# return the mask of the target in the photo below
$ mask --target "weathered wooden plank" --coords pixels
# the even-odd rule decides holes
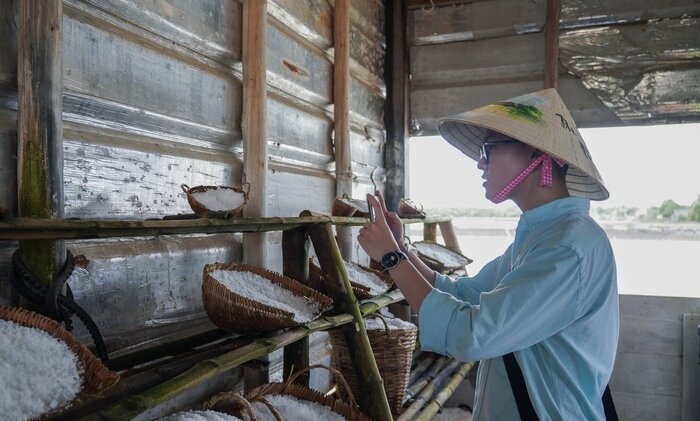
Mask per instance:
[[[679,357],[682,355],[682,321],[648,318],[624,316],[624,312],[620,320],[620,335],[618,347],[618,353],[630,353],[653,354],[672,356]]]
[[[561,11],[561,0],[547,0],[547,12],[545,28],[545,34],[546,38],[545,45],[545,72],[544,87],[558,89],[559,55],[559,23]]]
[[[695,314],[700,313],[700,298],[674,297],[643,296],[635,295],[620,295],[620,312],[622,316],[647,318],[652,319],[682,321],[683,313],[691,313]]]
[[[633,353],[618,353],[611,381],[611,389],[613,393],[620,390],[631,393],[681,397],[682,362],[680,357]]]
[[[682,380],[682,421],[691,421],[700,419],[700,314],[689,314],[685,313],[683,317],[683,357]]]
[[[623,390],[617,390],[613,389],[611,391],[619,419],[625,421],[648,420],[653,420],[676,421],[681,419],[681,401],[680,397],[674,396],[662,396],[654,394],[645,394],[629,393]]]

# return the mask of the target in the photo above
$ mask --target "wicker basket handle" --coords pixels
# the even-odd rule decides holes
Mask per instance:
[[[390,338],[392,338],[391,332],[385,317],[382,315],[378,313],[369,313],[365,315],[364,314],[363,318],[368,317],[376,317],[380,319],[384,325],[386,334]]]
[[[314,368],[322,368],[326,369],[337,376],[340,380],[346,392],[349,399],[349,402],[352,407],[357,407],[357,403],[355,398],[349,385],[344,377],[341,372],[331,367],[321,364],[315,364],[298,371],[289,377],[285,382],[285,388],[292,384],[296,379],[300,375]]]
[[[283,421],[281,415],[277,410],[264,396],[261,396],[253,400],[259,402],[265,405],[270,411],[274,417],[276,421]]]
[[[190,188],[188,185],[183,183],[180,187],[182,187],[181,188],[185,194],[189,194]]]
[[[211,409],[219,402],[226,400],[233,401],[242,405],[243,409],[247,413],[250,418],[250,421],[256,421],[255,413],[249,401],[239,394],[234,392],[222,392],[213,396],[204,403],[203,407],[206,409]],[[274,415],[276,411],[273,411],[273,415]]]

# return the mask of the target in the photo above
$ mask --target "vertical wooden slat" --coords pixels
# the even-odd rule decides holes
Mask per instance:
[[[457,252],[462,253],[454,227],[451,220],[447,221],[438,223],[439,228],[443,238],[444,244],[446,247]]]
[[[426,241],[431,241],[436,242],[437,240],[437,224],[435,223],[425,223],[424,226],[423,235],[423,239]]]
[[[284,231],[282,240],[283,262],[283,274],[308,285],[309,273],[309,244],[305,226],[293,229]],[[284,347],[283,356],[283,378],[286,379],[292,374],[309,366],[309,336],[304,337],[304,338]],[[306,386],[309,386],[310,373],[307,372],[297,377],[295,382]]]
[[[336,196],[346,194],[352,198],[352,184],[353,174],[351,162],[349,118],[350,78],[350,12],[351,4],[350,0],[335,0],[334,5],[333,33],[334,37],[334,75],[333,82],[334,104],[334,141],[336,172]],[[337,240],[343,257],[347,260],[354,260],[353,231],[351,227],[337,227]]]
[[[267,0],[244,0],[243,5],[242,23],[243,57],[243,95],[242,132],[244,140],[244,177],[251,185],[249,200],[243,211],[244,216],[255,217],[267,216],[266,203],[267,153],[266,118],[266,88],[265,31],[267,8]],[[263,233],[245,233],[243,237],[243,258],[245,263],[266,268],[266,255],[267,235]],[[244,386],[247,391],[269,380],[268,365],[259,365],[244,370]]]
[[[20,0],[19,5],[18,77],[18,209],[19,217],[62,218],[64,214],[63,203],[62,84],[62,1]],[[20,242],[21,256],[32,272],[41,280],[48,283],[62,267],[65,261],[65,247],[63,241],[36,240]]]
[[[386,136],[385,155],[386,179],[384,196],[388,210],[396,211],[401,198],[406,197],[405,171],[406,167],[406,142],[408,138],[409,67],[408,32],[406,2],[399,0],[388,0],[386,4],[386,30],[387,48],[385,70],[384,76],[387,88]]]
[[[547,17],[545,29],[545,76],[544,87],[558,89],[558,65],[559,43],[559,22],[561,10],[560,0],[547,0]]]

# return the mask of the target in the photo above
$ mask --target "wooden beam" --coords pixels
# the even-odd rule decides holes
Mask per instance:
[[[334,73],[333,84],[334,106],[334,144],[336,183],[336,197],[345,194],[352,198],[352,189],[353,173],[351,159],[349,117],[350,79],[350,22],[351,0],[335,0],[334,5],[333,34],[334,38]],[[353,229],[346,227],[338,227],[337,232],[337,241],[344,259],[354,260],[354,242]]]
[[[267,217],[266,202],[266,183],[268,168],[266,122],[266,88],[265,31],[267,11],[267,0],[244,0],[242,17],[243,59],[243,93],[242,130],[244,145],[244,179],[251,184],[249,200],[243,210],[244,216],[255,217]],[[243,255],[246,263],[261,267],[266,267],[266,235],[261,233],[244,234],[243,243]]]
[[[424,225],[423,236],[423,240],[428,241],[437,242],[437,224],[433,223],[429,223],[427,221]]]
[[[64,216],[63,201],[62,83],[62,28],[63,17],[61,1],[21,0],[19,4],[18,79],[18,216],[58,219]],[[62,268],[66,257],[63,241],[44,240],[40,241],[21,241],[19,245],[23,259],[33,274],[48,284]]]
[[[558,67],[559,63],[558,59],[559,49],[559,23],[561,11],[561,5],[560,0],[547,0],[547,20],[545,26],[545,76],[544,87],[558,89],[559,82],[558,79]]]
[[[387,108],[385,124],[387,135],[385,149],[386,182],[384,195],[388,209],[393,211],[397,210],[401,198],[406,197],[406,141],[408,140],[409,76],[410,72],[409,65],[408,31],[406,2],[399,0],[388,0],[386,4],[386,28],[387,48],[385,72],[384,76],[387,87]]]

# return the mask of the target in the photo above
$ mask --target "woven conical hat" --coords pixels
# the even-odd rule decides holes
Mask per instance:
[[[437,126],[438,131],[448,142],[473,159],[478,161],[480,148],[488,129],[498,132],[532,146],[570,164],[566,179],[567,186],[570,194],[595,200],[606,200],[609,194],[571,115],[554,88],[541,91],[484,106],[477,109],[440,120]]]

